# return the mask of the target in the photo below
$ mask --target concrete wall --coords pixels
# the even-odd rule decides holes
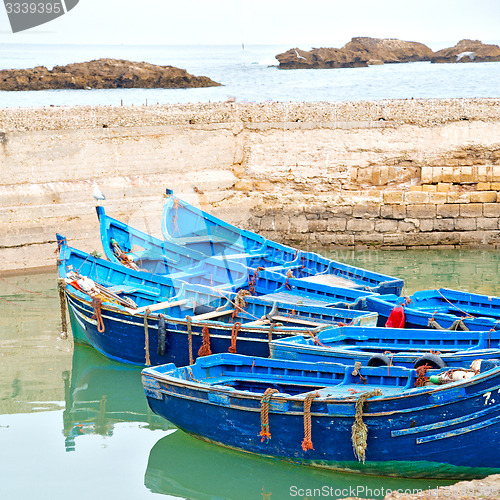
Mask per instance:
[[[160,236],[160,221],[164,190],[167,186],[189,201],[232,222],[272,238],[304,247],[328,245],[396,247],[500,245],[500,99],[462,99],[454,100],[415,100],[339,103],[288,103],[240,104],[230,103],[136,107],[97,107],[22,109],[0,109],[0,271],[54,265],[55,232],[65,234],[73,245],[89,251],[100,247],[91,185],[95,180],[108,197],[103,204],[109,214]]]

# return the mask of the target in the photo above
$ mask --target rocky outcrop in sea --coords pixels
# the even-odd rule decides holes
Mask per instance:
[[[100,59],[87,62],[69,64],[65,66],[56,66],[50,70],[43,66],[27,69],[10,69],[0,71],[0,90],[10,91],[31,90],[66,89],[103,89],[126,88],[192,88],[218,86],[222,84],[216,82],[205,76],[195,76],[190,74],[185,70],[170,66],[163,66],[142,62],[132,62],[124,60],[110,59]]]
[[[305,51],[295,48],[276,56],[279,62],[279,68],[284,69],[365,67],[372,64],[377,64],[422,61],[429,61],[434,53],[427,45],[416,42],[403,41],[395,39],[379,39],[367,37],[355,37],[341,49],[331,48],[315,48],[310,51]]]
[[[434,63],[441,63],[486,62],[500,61],[500,46],[484,44],[478,40],[462,40],[453,47],[443,49],[434,53],[431,49],[422,43],[405,41],[394,39],[382,39],[366,37],[355,37],[342,48],[315,48],[309,51],[294,48],[276,56],[280,69],[293,69],[348,68],[390,63],[401,63],[423,61],[430,61]]]
[[[443,49],[435,52],[431,59],[431,62],[436,63],[458,63],[481,62],[495,62],[500,61],[500,48],[498,45],[488,44],[484,44],[478,40],[463,39],[453,47]]]

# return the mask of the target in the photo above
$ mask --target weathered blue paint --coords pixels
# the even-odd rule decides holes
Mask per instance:
[[[367,384],[358,384],[360,378],[352,375],[353,367],[330,363],[306,363],[222,354],[200,359],[192,366],[177,368],[172,364],[143,369],[143,385],[151,409],[186,432],[210,442],[239,450],[307,465],[371,474],[411,477],[436,477],[457,478],[474,477],[500,472],[500,456],[497,443],[500,429],[500,397],[492,403],[488,395],[500,391],[500,367],[489,370],[468,380],[444,385],[415,388],[416,370],[392,366],[389,375],[386,368],[363,367],[362,372]],[[362,394],[376,388],[382,390],[382,395],[368,399],[364,405],[362,417],[368,431],[365,463],[356,461],[351,440],[351,429],[354,422],[356,400]],[[289,404],[269,407],[269,428],[271,439],[261,441],[260,405],[264,391],[270,387],[280,390],[270,400]],[[317,390],[320,396],[311,402],[312,450],[304,451],[301,446],[304,435],[303,407],[306,395]],[[447,397],[458,389],[464,394],[461,398]]]
[[[263,267],[284,274],[289,271],[296,278],[307,284],[317,282],[319,276],[334,279],[345,287],[354,288],[380,293],[391,293],[399,295],[404,284],[403,280],[331,260],[311,252],[306,252],[274,242],[250,231],[240,229],[221,220],[195,207],[167,192],[162,222],[162,231],[166,240],[200,252],[209,256],[218,256],[222,261],[244,259],[247,266],[254,268]]]
[[[365,366],[377,355],[384,354],[389,362],[394,365],[412,368],[421,357],[430,353],[437,353],[447,366],[460,367],[469,367],[472,361],[479,358],[483,359],[500,358],[500,331],[456,331],[425,329],[403,329],[374,327],[340,326],[321,332],[314,338],[310,336],[299,336],[273,341],[271,348],[273,358],[317,362],[334,362],[350,364],[359,361]]]
[[[245,297],[246,306],[241,311],[235,311],[236,294],[222,289],[174,281],[171,276],[159,276],[129,269],[119,264],[103,260],[68,246],[64,237],[60,237],[59,277],[66,278],[72,269],[102,285],[113,289],[117,293],[134,301],[139,309],[128,308],[114,302],[103,302],[101,309],[104,331],[99,333],[90,296],[80,290],[69,279],[66,288],[66,294],[71,324],[75,341],[89,343],[106,356],[119,361],[142,365],[147,362],[148,354],[152,365],[173,362],[179,365],[189,364],[188,338],[188,316],[192,317],[191,325],[193,353],[194,358],[202,344],[204,326],[209,328],[212,352],[227,352],[231,344],[232,331],[236,322],[241,324],[236,343],[237,352],[250,355],[269,356],[269,337],[278,338],[310,332],[314,334],[323,328],[341,323],[376,324],[376,314],[353,310],[268,301],[258,297]],[[158,325],[161,313],[164,317],[167,348],[164,355],[158,354]],[[217,316],[212,319],[203,319],[202,314],[209,310]],[[270,333],[271,325],[259,319],[263,317],[271,318],[273,325]],[[146,315],[148,306],[154,311]],[[147,339],[146,334],[145,321],[147,321]]]
[[[209,256],[169,240],[162,241],[106,215],[103,207],[98,206],[97,211],[99,217],[101,238],[105,255],[111,262],[120,263],[113,249],[112,240],[116,241],[124,252],[131,257],[140,268],[158,275],[169,275],[172,279],[183,280],[190,283],[219,286],[234,290],[249,289],[256,295],[268,295],[268,299],[312,305],[324,305],[340,307],[348,307],[362,298],[374,293],[356,288],[347,288],[312,282],[302,279],[310,274],[303,271],[302,265],[290,266],[286,264],[279,266],[275,261],[265,262],[268,254],[264,252],[248,254],[232,254],[231,259],[226,255]],[[289,271],[294,272],[293,278],[284,274]],[[263,264],[271,267],[262,267]]]
[[[445,328],[450,328],[457,319],[461,319],[469,330],[487,330],[500,328],[500,298],[442,288],[437,290],[419,291],[408,297],[400,297],[390,294],[363,298],[358,302],[357,307],[379,313],[379,326],[384,326],[393,308],[400,305],[404,307],[405,317],[405,327],[410,328],[428,328],[430,319],[434,319],[439,325]]]

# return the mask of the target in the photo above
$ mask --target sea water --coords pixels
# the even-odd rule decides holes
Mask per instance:
[[[0,44],[0,69],[29,68],[42,65],[52,70],[52,66],[103,58],[114,58],[180,67],[195,75],[207,76],[220,83],[221,87],[186,89],[155,89],[55,90],[12,92],[0,91],[0,107],[21,107],[95,105],[149,105],[175,103],[219,102],[229,99],[254,102],[277,101],[343,101],[422,98],[463,98],[500,97],[500,63],[436,64],[425,62],[380,65],[358,68],[279,70],[276,55],[289,49],[288,45],[211,46],[83,45],[63,45]]]
[[[382,498],[388,489],[415,491],[432,488],[452,481],[412,480],[344,474],[288,464],[226,449],[194,439],[152,413],[148,408],[141,383],[139,368],[109,360],[90,347],[74,346],[70,335],[68,339],[60,339],[60,315],[56,273],[50,273],[0,277],[0,499],[34,498],[38,500],[81,499],[142,499],[161,494],[163,498],[226,499],[232,500],[302,498],[310,490],[327,492],[330,499],[355,495],[366,498]],[[446,251],[362,251],[321,249],[324,254],[347,263],[406,279],[404,294],[436,287],[449,287],[492,295],[500,295],[500,257],[497,251],[460,250]],[[297,436],[298,447],[303,436]]]

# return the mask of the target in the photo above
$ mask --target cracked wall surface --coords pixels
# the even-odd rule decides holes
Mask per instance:
[[[305,247],[354,246],[392,248],[456,246],[498,246],[500,242],[500,99],[433,99],[343,103],[227,103],[129,107],[65,107],[0,110],[0,271],[54,265],[55,233],[65,234],[71,244],[88,251],[101,248],[91,188],[95,181],[108,197],[103,203],[108,214],[160,237],[160,222],[164,191],[167,187],[188,201],[231,222],[279,241]]]

